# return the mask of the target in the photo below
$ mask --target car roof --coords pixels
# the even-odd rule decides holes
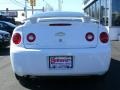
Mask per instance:
[[[51,19],[49,18],[57,18],[55,19],[61,18],[65,18],[63,17],[70,18],[68,17],[75,18],[81,18],[88,17],[88,16],[80,12],[76,12],[64,11],[58,11],[60,12],[56,11],[52,11],[48,12],[42,12],[34,14],[30,17],[24,20],[25,22],[27,20],[26,24],[27,22],[28,24],[30,19],[30,22],[35,23],[39,17],[40,18],[42,19],[43,17],[43,19],[47,18]]]
[[[57,12],[53,11],[51,12],[45,12],[37,13],[33,15],[29,18],[27,19],[34,18],[45,18],[58,17],[84,17],[85,15],[85,14],[78,12],[65,12],[67,11],[61,12]]]

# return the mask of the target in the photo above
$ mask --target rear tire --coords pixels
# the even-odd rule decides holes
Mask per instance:
[[[104,73],[103,75],[99,75],[94,77],[96,81],[101,82],[105,82],[105,81],[107,78],[109,72]]]
[[[27,76],[20,76],[16,74],[15,75],[16,79],[18,80],[21,85],[27,88],[31,88],[32,82],[32,80]]]

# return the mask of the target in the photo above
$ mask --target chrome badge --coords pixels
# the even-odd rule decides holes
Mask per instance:
[[[59,32],[54,35],[56,36],[65,36],[65,33],[61,32]]]

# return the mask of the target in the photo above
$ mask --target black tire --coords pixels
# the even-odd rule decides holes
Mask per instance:
[[[103,82],[103,84],[106,80],[108,76],[108,73],[110,72],[107,72],[102,75],[99,75],[94,77],[97,82]]]
[[[20,76],[16,74],[15,75],[16,79],[18,80],[21,85],[27,88],[31,88],[32,82],[32,81],[29,77],[25,76]]]

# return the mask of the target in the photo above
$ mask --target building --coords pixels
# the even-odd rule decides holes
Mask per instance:
[[[84,12],[94,19],[97,20],[98,20],[98,22],[105,26],[108,30],[110,35],[110,39],[113,40],[119,40],[120,38],[120,0],[83,0],[83,5],[84,3],[83,8]]]

